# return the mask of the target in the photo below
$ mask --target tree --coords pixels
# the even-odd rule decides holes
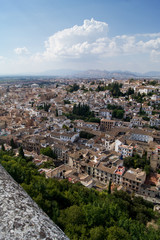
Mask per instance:
[[[56,107],[56,116],[58,116],[58,109]]]
[[[1,149],[3,151],[5,151],[5,148],[3,143],[2,142]]]
[[[106,239],[106,233],[104,228],[102,227],[104,226],[99,226],[92,228],[90,231],[90,239],[93,240],[99,240]]]
[[[108,237],[107,235],[107,240],[131,240],[131,237],[127,231],[126,231],[122,228],[115,226],[110,227],[108,230],[107,228]]]
[[[127,96],[134,94],[134,89],[132,89],[131,87],[127,90],[126,95],[129,95]]]
[[[108,190],[108,194],[111,194],[111,180],[109,181]]]
[[[19,157],[25,158],[23,148],[24,147],[20,146],[19,151]]]
[[[80,138],[84,138],[89,139],[95,137],[95,135],[84,131],[81,131],[80,134]]]
[[[40,151],[41,154],[48,156],[54,159],[57,157],[56,155],[51,148],[52,147],[47,146],[49,147],[43,148],[41,148]]]
[[[10,142],[10,144],[13,150],[14,149],[16,148],[16,145],[13,139],[13,137]]]
[[[75,82],[73,86],[70,86],[69,92],[71,92],[71,93],[78,90],[79,88],[79,84],[78,86]]]
[[[62,128],[67,130],[68,132],[69,128],[67,125],[63,124]]]

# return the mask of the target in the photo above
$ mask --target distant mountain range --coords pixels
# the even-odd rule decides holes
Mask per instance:
[[[113,71],[101,70],[89,70],[83,71],[67,69],[61,69],[57,70],[49,70],[44,72],[38,73],[30,73],[10,75],[0,75],[0,78],[4,77],[11,78],[16,77],[20,78],[25,77],[25,78],[42,77],[54,77],[73,78],[104,78],[111,79],[113,78],[118,80],[119,79],[139,78],[159,78],[160,80],[160,72],[156,71],[152,71],[145,73],[141,73],[126,71],[121,71],[117,70]]]
[[[60,69],[62,70],[52,70],[44,72],[37,75],[52,76],[63,77],[67,77],[86,78],[112,78],[119,79],[138,78],[143,78],[147,77],[156,78],[160,78],[160,72],[156,71],[153,71],[145,73],[139,73],[127,71],[115,71],[97,70],[88,70],[84,71],[68,70]]]

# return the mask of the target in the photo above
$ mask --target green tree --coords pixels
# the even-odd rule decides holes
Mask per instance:
[[[83,138],[90,139],[94,137],[95,137],[95,135],[84,131],[81,131],[80,134],[80,138]]]
[[[111,194],[111,184],[112,184],[110,179],[108,187],[108,194]]]
[[[51,148],[52,147],[47,146],[49,147],[43,148],[41,148],[40,151],[41,154],[48,156],[54,159],[57,157],[56,155]]]
[[[75,82],[72,87],[71,85],[69,91],[70,93],[71,91],[71,93],[75,91],[79,90],[79,84],[78,86]]]
[[[90,240],[101,240],[106,239],[106,232],[103,226],[99,226],[92,228],[90,231]]]
[[[5,151],[5,148],[3,142],[1,146],[2,151]]]
[[[63,124],[62,128],[67,130],[68,132],[69,128],[67,125]]]
[[[108,233],[107,240],[131,240],[131,237],[127,231],[126,231],[122,228],[115,226],[113,226],[108,229],[107,230],[107,235]]]
[[[10,144],[13,150],[14,149],[17,147],[13,139],[13,137],[10,142]]]
[[[24,154],[23,148],[24,147],[20,146],[19,151],[19,156],[23,158],[25,157]]]

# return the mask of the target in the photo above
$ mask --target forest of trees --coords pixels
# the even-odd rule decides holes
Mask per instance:
[[[112,104],[108,104],[107,107],[109,110],[113,110],[112,115],[113,118],[122,119],[123,119],[125,111],[124,110],[121,106],[119,106]]]
[[[95,122],[100,123],[100,119],[95,117],[95,115],[93,111],[91,111],[89,105],[85,104],[82,104],[78,103],[80,104],[75,104],[73,108],[72,113],[70,113],[66,114],[67,117],[72,120],[79,119],[81,119],[85,121],[91,122]]]
[[[80,138],[84,138],[89,139],[93,138],[95,135],[84,131],[81,131],[80,134]]]
[[[115,83],[110,83],[107,85],[101,85],[100,83],[96,89],[96,91],[99,91],[97,92],[102,91],[109,90],[111,95],[114,97],[118,97],[123,96],[123,94],[120,90],[120,89],[122,86],[122,84],[117,82],[113,82]]]
[[[141,157],[137,154],[135,154],[131,157],[126,157],[124,160],[124,166],[128,168],[130,168],[131,167],[137,169],[135,168],[140,168],[144,170],[145,170],[147,175],[150,173],[150,161],[151,160],[147,159],[147,153],[143,154],[143,156]]]
[[[0,153],[0,162],[12,176],[28,193],[48,215],[66,234],[71,240],[123,240],[159,240],[160,232],[160,217],[158,213],[153,211],[153,205],[139,197],[129,195],[125,192],[115,190],[113,194],[109,191],[104,191],[100,192],[94,189],[88,189],[79,183],[73,184],[66,180],[46,179],[44,175],[40,175],[34,163],[29,159],[27,157],[23,158],[20,156],[13,156],[13,151],[9,151],[9,152],[1,150]],[[154,227],[147,225],[147,222],[154,222]]]
[[[71,86],[70,87],[68,91],[72,93],[73,92],[79,90],[79,85],[75,83]]]

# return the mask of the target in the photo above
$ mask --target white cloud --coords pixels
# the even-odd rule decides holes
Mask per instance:
[[[14,51],[17,55],[28,55],[29,53],[28,49],[25,47],[21,47],[23,48],[15,48]]]
[[[151,52],[151,56],[152,62],[159,63],[160,61],[160,51],[152,50]]]
[[[39,72],[51,69],[58,69],[63,68],[78,69],[82,70],[92,68],[106,69],[110,70],[119,69],[135,71],[145,71],[159,69],[158,63],[160,62],[160,33],[152,33],[128,35],[119,35],[112,37],[109,36],[109,28],[107,23],[92,19],[90,20],[84,20],[83,24],[74,26],[55,33],[44,42],[44,50],[38,53],[32,54],[28,51],[27,47],[15,48],[14,51],[18,57],[13,58],[10,64],[12,71],[17,68],[18,70],[25,71]],[[8,71],[9,64],[9,60],[7,58],[8,64],[6,68]],[[0,62],[2,67],[2,57],[0,57]]]
[[[112,38],[109,38],[108,33],[108,24],[104,22],[97,21],[93,19],[89,20],[84,20],[83,25],[79,26],[76,25],[71,28],[65,29],[56,33],[48,38],[45,42],[45,51],[40,54],[36,54],[35,59],[41,59],[51,61],[61,60],[68,59],[80,59],[89,58],[93,57],[93,60],[104,57],[108,58],[114,56],[138,54],[149,53],[151,56],[152,50],[158,50],[160,47],[160,33],[144,34],[138,34],[129,36],[127,35],[116,36]]]
[[[86,54],[90,54],[94,48],[98,44],[98,40],[107,36],[108,28],[108,24],[104,22],[97,21],[93,19],[89,20],[84,20],[84,22],[82,26],[78,26],[76,25],[71,28],[65,29],[56,33],[48,39],[45,43],[46,51],[45,49],[44,56],[46,59],[50,59],[60,57],[74,57],[76,58]]]

